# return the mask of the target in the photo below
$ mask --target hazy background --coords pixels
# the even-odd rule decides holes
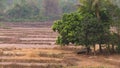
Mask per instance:
[[[67,13],[75,11],[77,8],[76,4],[78,3],[78,0],[0,0],[0,21],[15,21],[13,22],[22,21],[42,21],[55,20],[61,18],[61,17],[63,13]]]
[[[54,20],[62,18],[60,17],[65,13],[69,13],[77,10],[77,6],[76,6],[79,2],[79,0],[0,0],[0,21],[16,22],[23,21],[23,22],[26,21],[49,21]],[[113,3],[117,4],[120,8],[120,0],[113,0]]]

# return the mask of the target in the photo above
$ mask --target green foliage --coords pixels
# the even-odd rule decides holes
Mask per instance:
[[[39,10],[36,6],[26,5],[28,4],[24,5],[21,5],[17,4],[13,7],[15,8],[13,8],[9,10],[8,9],[8,14],[7,15],[11,18],[30,18],[32,16],[37,16],[35,15],[39,14]]]
[[[115,42],[113,43],[117,45],[116,51],[117,50],[118,53],[120,53],[120,35],[119,34],[115,34],[115,39],[113,41]]]
[[[117,47],[117,52],[120,53],[120,42],[119,45]]]
[[[79,16],[81,14],[77,13],[72,13],[70,14],[64,14],[62,20],[56,21],[52,28],[53,28],[53,30],[58,32],[60,35],[58,38],[57,43],[60,44],[64,44],[62,45],[69,44],[71,41],[71,43],[75,43],[77,40],[76,35],[78,31],[76,30],[78,30],[80,25],[79,20],[80,20],[83,18]],[[76,27],[77,27],[75,31],[74,28]]]
[[[6,0],[0,0],[0,20],[4,20],[3,14],[4,15],[5,4],[3,3],[6,3]]]
[[[68,0],[70,1],[60,0],[56,1],[52,0],[0,0],[0,21],[10,21],[15,22],[24,21],[22,22],[27,21],[42,21],[55,20],[60,19],[62,14],[65,13],[71,12],[75,10],[75,8],[74,7],[77,0]],[[48,5],[47,2],[44,1],[48,1]],[[47,8],[48,10],[45,9]]]
[[[18,3],[14,5],[15,6],[8,10],[7,11],[5,18],[7,18],[6,22],[7,21],[18,22],[24,21],[22,22],[29,21],[45,21],[49,19],[46,17],[43,16],[45,15],[41,14],[42,9],[41,11],[40,8],[37,7],[37,5],[29,4],[27,3],[21,4]],[[24,1],[25,0],[22,1],[23,3]],[[25,2],[26,2],[27,1],[25,1]]]
[[[108,3],[106,4],[103,2],[108,2],[107,0],[103,0],[99,2],[100,4],[98,9],[98,7],[96,8],[93,4],[95,3],[91,0],[87,1],[88,0],[82,2],[86,5],[82,5],[77,12],[70,13],[68,14],[64,14],[61,20],[55,21],[52,27],[54,31],[58,32],[59,34],[57,41],[57,44],[64,45],[68,45],[72,43],[73,44],[78,45],[82,45],[89,49],[89,47],[94,46],[92,45],[101,44],[99,45],[103,44],[107,46],[105,47],[109,47],[111,45],[118,45],[117,47],[119,51],[119,44],[118,40],[120,39],[116,38],[120,35],[119,34],[115,34],[110,31],[110,28],[112,24],[113,18],[112,20],[111,12],[110,12],[108,7],[106,7],[112,4]],[[97,3],[96,5],[98,6]]]
[[[55,22],[52,28],[53,28],[53,30],[58,32],[60,35],[58,38],[57,42],[58,44],[62,44],[63,42],[64,46],[66,44],[68,45],[70,43],[78,45],[90,45],[95,44],[97,43],[97,39],[98,41],[101,37],[102,36],[106,33],[107,33],[109,29],[109,25],[108,22],[100,23],[98,22],[96,17],[93,15],[88,13],[84,14],[77,12],[73,12],[75,13],[65,14],[63,15],[62,20],[56,21]]]

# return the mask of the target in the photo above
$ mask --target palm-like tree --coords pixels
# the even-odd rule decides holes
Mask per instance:
[[[112,3],[111,2],[111,0],[80,0],[81,5],[80,3],[80,9],[83,10],[87,11],[88,12],[92,12],[90,11],[94,12],[98,20],[100,21],[100,17],[101,19],[100,14],[100,10],[104,7],[102,6],[106,7],[103,5],[108,4]]]
[[[94,14],[95,16],[98,20],[99,23],[103,22],[103,20],[104,18],[102,18],[103,17],[101,14],[101,13],[103,13],[104,9],[105,11],[107,10],[108,11],[107,9],[106,6],[109,6],[111,2],[110,2],[110,0],[80,0],[80,2],[81,4],[80,4],[80,12],[82,11],[83,13],[91,13]],[[99,48],[101,53],[102,52],[101,42],[100,41],[98,41],[99,42]],[[107,22],[107,20],[109,20],[109,18],[107,18],[107,17],[105,18]],[[101,37],[101,36],[100,36]],[[100,39],[101,39],[101,38]]]

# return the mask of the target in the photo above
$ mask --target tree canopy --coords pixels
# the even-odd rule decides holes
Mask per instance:
[[[109,51],[109,49],[110,45],[113,45],[113,48],[111,49],[114,49],[114,45],[117,45],[115,44],[110,43],[113,42],[115,43],[119,38],[117,38],[118,34],[114,33],[113,31],[113,34],[110,30],[111,26],[113,21],[111,13],[109,6],[115,6],[108,0],[80,0],[80,4],[81,3],[79,8],[78,11],[72,13],[66,14],[64,14],[61,20],[55,21],[53,27],[52,25],[53,30],[58,32],[59,34],[57,41],[57,44],[64,45],[68,45],[72,43],[72,44],[77,45],[81,45],[86,47],[87,48],[87,52],[89,53],[90,47],[93,46],[95,51],[95,48],[96,44],[99,44],[100,52],[102,52],[102,45],[105,44]],[[113,38],[113,36],[116,40],[111,39]],[[116,44],[119,46],[120,46],[120,45]],[[116,37],[114,37],[115,35]]]

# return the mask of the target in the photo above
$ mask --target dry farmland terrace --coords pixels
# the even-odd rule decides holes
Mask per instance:
[[[6,22],[4,23],[0,23],[2,24],[0,30],[0,68],[119,68],[120,66],[120,59],[119,55],[105,56],[93,56],[81,55],[77,55],[76,52],[77,51],[81,49],[81,47],[75,47],[71,46],[67,47],[68,46],[62,47],[58,46],[55,44],[55,40],[56,40],[58,34],[55,32],[53,32],[51,28],[52,22],[34,22],[32,23],[28,22],[20,23],[22,22],[12,23]]]
[[[50,27],[51,25],[51,24],[44,22],[41,24],[40,22],[40,25],[37,21],[37,23],[33,23],[25,22],[27,23],[22,23],[18,22],[20,23],[3,23],[6,25],[2,26],[4,27],[0,29],[0,46],[3,47],[10,47],[25,48],[40,48],[53,47],[55,46],[55,42],[57,34],[58,33],[53,32]]]

